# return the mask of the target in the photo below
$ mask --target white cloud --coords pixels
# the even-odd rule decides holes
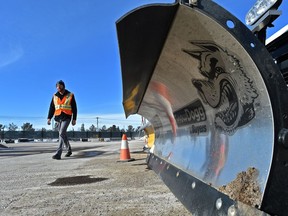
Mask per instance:
[[[13,63],[19,60],[24,54],[23,48],[22,48],[20,44],[14,41],[12,42],[6,41],[2,39],[0,41],[0,68]]]

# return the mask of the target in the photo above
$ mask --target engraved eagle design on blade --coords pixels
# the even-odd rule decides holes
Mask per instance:
[[[253,81],[248,77],[240,63],[239,59],[235,55],[231,55],[228,51],[213,43],[209,42],[200,42],[190,41],[191,44],[198,48],[192,50],[182,49],[183,51],[199,61],[199,71],[203,77],[203,79],[191,79],[192,83],[196,88],[203,102],[215,110],[214,123],[216,128],[229,135],[234,134],[238,127],[243,126],[252,120],[255,116],[254,104],[255,100],[259,95]]]

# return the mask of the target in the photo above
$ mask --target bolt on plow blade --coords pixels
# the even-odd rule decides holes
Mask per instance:
[[[156,4],[140,7],[130,12],[116,22],[121,62],[123,89],[123,104],[126,116],[136,113],[146,118],[153,126],[155,133],[153,152],[149,157],[148,164],[156,172],[175,195],[193,215],[264,215],[268,214],[285,215],[288,210],[288,171],[287,167],[288,153],[287,125],[288,121],[287,87],[278,68],[267,50],[243,23],[211,0],[201,0],[192,5],[185,1],[180,1],[173,4]]]

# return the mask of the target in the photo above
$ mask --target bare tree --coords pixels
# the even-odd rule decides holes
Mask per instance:
[[[129,125],[127,131],[128,132],[134,132],[135,129],[134,129],[132,125]]]
[[[81,130],[81,132],[85,132],[85,128],[84,124],[85,123],[81,124],[80,132]]]
[[[109,127],[107,131],[112,132],[119,132],[120,131],[119,126],[113,125],[110,127]]]
[[[11,131],[16,131],[18,128],[18,126],[13,123],[10,123],[8,127],[8,130]]]
[[[1,124],[0,125],[0,131],[3,130],[4,131],[5,126]]]
[[[35,131],[34,127],[33,129],[33,124],[28,123],[24,123],[21,127],[22,130],[25,131]]]
[[[103,125],[101,130],[102,132],[106,132],[107,128],[106,125]]]
[[[89,131],[94,132],[96,131],[96,127],[92,124],[89,128]]]

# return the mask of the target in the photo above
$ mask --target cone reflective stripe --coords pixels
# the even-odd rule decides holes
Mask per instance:
[[[126,134],[123,134],[122,139],[120,153],[120,161],[122,161],[126,162],[136,160],[130,157],[130,151],[128,145],[128,143]]]
[[[130,159],[130,153],[128,145],[127,137],[126,134],[123,134],[122,139],[121,145],[120,156],[120,160],[125,160]]]

